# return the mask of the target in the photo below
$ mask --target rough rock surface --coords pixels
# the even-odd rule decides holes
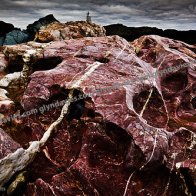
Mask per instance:
[[[2,62],[8,71],[17,65],[9,62],[17,61],[21,65],[21,56],[25,56],[28,51],[33,51],[28,63],[29,68],[27,76],[28,80],[23,80],[25,88],[15,98],[12,91],[8,90],[11,84],[19,84],[19,78],[12,79],[9,75],[8,87],[0,86],[9,92],[8,97],[15,103],[12,113],[29,114],[21,118],[2,124],[3,129],[17,142],[26,149],[28,142],[40,140],[47,128],[59,117],[61,109],[60,103],[67,98],[74,82],[79,80],[83,82],[74,88],[74,100],[71,104],[67,115],[52,135],[35,159],[26,169],[31,177],[27,183],[24,195],[108,195],[180,195],[194,194],[195,174],[196,117],[195,113],[196,65],[196,47],[180,42],[157,36],[144,36],[131,43],[117,36],[110,37],[90,37],[78,39],[52,42],[45,45],[32,42],[22,45],[4,47],[1,52]],[[0,84],[5,81],[5,76],[1,76]],[[92,69],[96,64],[96,70]]]
[[[30,41],[30,35],[29,33],[25,31],[21,31],[20,29],[16,29],[12,31],[8,33],[7,33],[3,43],[0,45],[13,45],[28,42],[26,41]]]
[[[96,37],[105,36],[105,29],[102,27],[96,24],[92,23],[88,23],[84,21],[77,21],[75,22],[71,22],[63,23],[55,22],[48,25],[40,29],[40,31],[38,31],[36,36],[36,40],[40,42],[46,42],[55,41],[72,39],[86,37]]]
[[[16,150],[21,146],[16,142],[5,132],[0,128],[0,159],[4,158],[4,157],[10,153],[15,151]]]

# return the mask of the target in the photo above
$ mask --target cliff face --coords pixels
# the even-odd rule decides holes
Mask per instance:
[[[185,42],[189,44],[196,44],[196,31],[194,30],[185,31],[181,31],[173,29],[168,29],[164,30],[153,27],[128,27],[121,24],[114,24],[112,25],[104,26],[104,27],[106,30],[108,36],[113,35],[118,35],[124,38],[129,41],[132,41],[144,35],[157,35],[173,39],[178,40]]]
[[[66,28],[63,24],[54,30],[53,23],[48,28],[40,30],[38,37],[47,32],[53,40],[62,40],[43,44],[44,43],[29,42],[25,44],[2,47],[0,56],[1,74],[0,84],[1,88],[1,99],[0,104],[2,133],[7,132],[12,138],[11,144],[5,146],[11,154],[3,154],[0,163],[0,185],[6,187],[9,193],[23,190],[24,195],[134,195],[186,195],[194,192],[195,174],[195,137],[196,125],[195,112],[196,104],[195,100],[196,76],[195,70],[196,64],[196,47],[185,43],[158,36],[143,36],[131,43],[118,36],[85,37],[68,40],[63,40],[53,32],[60,32]],[[30,177],[21,179],[24,189],[13,186],[13,182],[19,182],[23,173],[11,178],[14,174],[13,170],[17,172],[25,171]],[[4,143],[0,140],[0,149],[5,148]],[[78,33],[78,29],[74,28],[73,32]],[[94,35],[104,35],[104,31],[99,31],[103,33]],[[43,39],[47,40],[48,36]]]

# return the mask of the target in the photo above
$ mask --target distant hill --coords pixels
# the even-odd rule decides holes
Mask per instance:
[[[132,41],[144,35],[157,35],[170,38],[172,39],[179,40],[185,42],[189,44],[196,44],[196,30],[180,31],[172,29],[163,30],[155,27],[128,27],[121,24],[111,24],[113,25],[104,26],[107,35],[118,35],[124,38],[129,41]]]
[[[156,35],[182,41],[187,43],[190,44],[196,44],[196,30],[182,31],[180,31],[172,29],[163,30],[155,27],[129,27],[125,26],[122,24],[111,24],[113,25],[103,26],[106,30],[106,35],[118,35],[124,38],[129,41],[132,41],[144,35]],[[14,27],[14,25],[0,21],[0,46],[5,45],[12,45],[34,40],[36,32],[38,32],[40,28],[49,24],[57,21],[52,14],[50,14],[34,22],[33,24],[29,24],[26,29],[27,30],[22,30],[18,28]]]
[[[14,25],[7,23],[3,21],[0,21],[0,37],[3,36],[13,30],[14,30]]]
[[[28,41],[32,41],[35,37],[36,32],[38,32],[40,28],[54,22],[58,22],[58,20],[56,20],[52,14],[51,14],[41,18],[33,23],[28,25],[26,30],[22,30],[18,28],[15,28],[14,25],[7,23],[3,22],[5,21],[0,21],[0,46],[5,45],[13,45],[26,42]]]

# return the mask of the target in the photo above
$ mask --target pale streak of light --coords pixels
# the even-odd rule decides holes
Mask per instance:
[[[150,91],[148,98],[144,105],[140,114],[141,118],[142,117],[144,112],[151,97],[153,92],[153,87]]]
[[[163,194],[163,196],[166,196],[169,186],[171,179],[171,174],[173,170],[175,161],[176,159],[176,153],[173,153],[173,160],[172,167],[170,171],[170,176],[166,186],[165,190]]]
[[[141,166],[139,170],[143,169],[152,159],[153,155],[154,154],[157,142],[158,130],[157,130],[154,141],[154,144],[152,153],[149,159],[145,164]],[[125,190],[123,196],[127,196],[126,195],[130,181],[133,175],[136,171],[136,169],[129,177],[127,182]]]
[[[127,45],[126,44],[117,56],[114,62],[116,62],[117,59],[118,61],[118,59],[125,49],[126,49]]]
[[[158,131],[157,129],[154,141],[154,144],[152,153],[149,159],[140,169],[141,170],[142,169],[151,161],[154,154],[157,143]]]
[[[129,177],[127,181],[126,187],[124,192],[123,196],[127,196],[126,195],[128,189],[128,186],[132,177],[135,172],[135,170]]]

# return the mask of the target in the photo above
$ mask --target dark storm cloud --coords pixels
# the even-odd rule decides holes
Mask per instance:
[[[93,20],[94,21],[103,25],[107,24],[118,23],[122,23],[129,26],[156,26],[162,28],[192,29],[196,29],[196,4],[195,0],[125,0],[106,0],[108,1],[100,0],[65,0],[18,0],[1,0],[0,15],[0,20],[2,20],[13,23],[17,26],[25,27],[29,23],[33,22],[35,20],[48,14],[53,13],[57,19],[63,22],[71,20],[81,20],[85,19],[86,12],[89,10],[91,13]]]

